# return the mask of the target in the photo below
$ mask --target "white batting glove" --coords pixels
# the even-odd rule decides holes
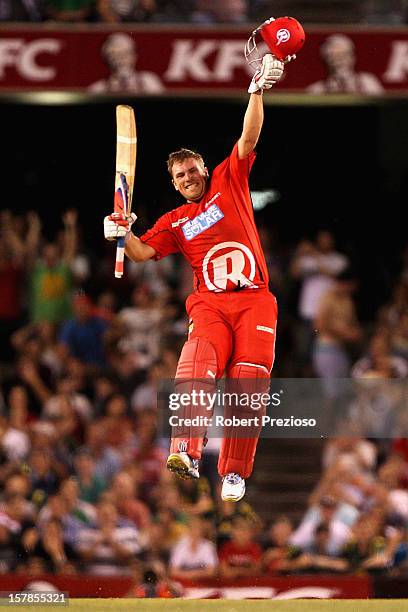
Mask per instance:
[[[132,224],[136,221],[137,217],[134,212],[126,218],[122,213],[114,213],[104,218],[104,235],[107,240],[113,241],[126,236],[131,230]]]
[[[283,74],[284,68],[284,63],[277,59],[271,54],[266,54],[263,58],[261,67],[256,72],[253,77],[248,90],[249,93],[254,93],[258,91],[271,88],[273,84],[279,81]]]

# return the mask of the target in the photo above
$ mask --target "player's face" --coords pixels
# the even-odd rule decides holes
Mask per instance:
[[[196,201],[201,199],[205,191],[208,172],[206,168],[201,165],[199,161],[193,158],[189,158],[181,162],[175,162],[172,168],[173,182],[174,187],[188,200]]]

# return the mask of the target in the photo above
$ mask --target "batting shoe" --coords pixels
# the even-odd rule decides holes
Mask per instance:
[[[170,454],[167,460],[167,469],[170,471],[175,473],[179,477],[183,479],[197,479],[200,477],[199,472],[199,462],[197,459],[193,459],[185,452],[178,453],[174,453]]]
[[[221,497],[223,501],[237,502],[241,500],[245,494],[246,487],[245,485],[245,481],[239,474],[233,473],[228,473],[223,479]]]

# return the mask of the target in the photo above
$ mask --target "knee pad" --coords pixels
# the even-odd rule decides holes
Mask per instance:
[[[252,473],[257,444],[262,427],[261,420],[266,412],[266,406],[259,402],[260,394],[268,393],[270,384],[270,374],[266,366],[259,364],[243,362],[239,362],[229,367],[226,389],[230,394],[237,394],[237,397],[256,395],[256,411],[254,408],[255,402],[250,400],[246,403],[239,400],[234,404],[229,404],[224,407],[224,415],[225,419],[231,419],[235,416],[239,419],[252,419],[257,416],[258,421],[247,429],[234,425],[224,427],[223,440],[218,465],[218,471],[221,476],[234,471],[246,479]]]
[[[179,395],[186,394],[192,399],[179,408],[172,416],[177,416],[178,424],[172,427],[172,435],[171,452],[187,452],[192,458],[199,459],[205,442],[207,429],[206,420],[212,417],[213,412],[206,398],[206,394],[212,394],[216,392],[216,380],[218,372],[218,361],[214,346],[204,338],[197,337],[187,341],[184,345],[178,363],[175,382],[175,393]],[[194,419],[194,424],[188,423]]]
[[[215,380],[217,377],[218,362],[216,352],[214,347],[206,338],[197,337],[190,339],[185,343],[181,352],[176,373],[176,379],[205,379],[209,378]]]

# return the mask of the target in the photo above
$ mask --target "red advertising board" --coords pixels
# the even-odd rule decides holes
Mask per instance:
[[[246,90],[251,70],[244,59],[243,48],[253,26],[228,29],[224,28],[194,28],[190,26],[127,26],[117,30],[95,25],[67,26],[62,27],[46,24],[42,26],[0,26],[0,91],[43,90],[77,90],[97,93],[166,94],[180,93],[235,94]],[[360,94],[402,93],[408,91],[408,29],[348,29],[341,26],[326,28],[306,28],[306,43],[295,62],[287,67],[283,80],[279,85],[279,92],[318,92],[322,89],[341,93],[344,86],[348,92]],[[336,72],[328,80],[328,68],[322,59],[328,55],[328,49],[337,64]],[[347,71],[336,61],[336,52],[346,51],[349,56]]]
[[[301,598],[330,599],[365,599],[372,596],[372,590],[371,579],[366,576],[347,576],[324,575],[320,576],[262,577],[240,579],[238,587],[234,581],[208,580],[198,584],[184,583],[185,592],[184,596],[188,598],[215,598],[238,599],[254,598],[259,599],[297,599]],[[27,589],[47,590],[46,583],[62,592],[68,593],[70,597],[123,597],[131,590],[131,579],[124,577],[110,577],[79,575],[77,576],[49,575],[30,577],[22,575],[6,575],[0,575],[0,591],[5,592],[21,591]]]

